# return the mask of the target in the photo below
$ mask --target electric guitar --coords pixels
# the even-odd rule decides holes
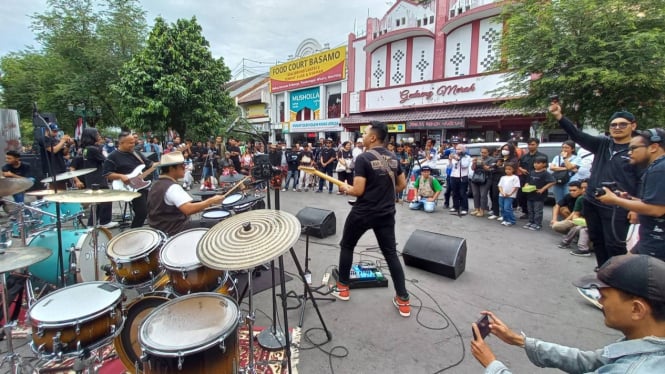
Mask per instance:
[[[114,190],[123,190],[133,192],[137,192],[151,185],[151,181],[147,181],[143,180],[148,176],[159,166],[159,162],[153,162],[152,166],[143,172],[142,172],[146,165],[140,165],[135,168],[132,172],[126,175],[129,179],[129,183],[125,184],[121,179],[111,181],[111,188]]]
[[[342,186],[346,184],[346,183],[332,177],[324,173],[313,167],[303,166],[299,166],[298,169],[303,171],[307,173],[317,175],[317,176],[338,186]]]

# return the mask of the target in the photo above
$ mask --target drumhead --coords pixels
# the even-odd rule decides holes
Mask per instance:
[[[178,298],[162,305],[153,311],[140,326],[139,339],[142,348],[149,353],[164,357],[174,357],[185,354],[195,353],[206,349],[218,343],[237,327],[239,313],[237,304],[230,297],[214,293],[198,293]]]
[[[40,323],[49,324],[61,323],[71,321],[85,321],[87,317],[94,316],[119,302],[122,296],[122,292],[119,286],[109,282],[86,282],[88,283],[77,284],[55,291],[45,296],[32,306],[29,311],[29,315],[31,319]]]
[[[202,218],[209,219],[217,220],[221,220],[226,218],[230,216],[231,213],[228,211],[220,209],[215,209],[211,210],[205,211],[202,214]]]
[[[138,258],[154,249],[164,240],[165,234],[158,230],[147,228],[137,228],[118,234],[109,241],[106,252],[109,257],[118,260],[131,260]]]
[[[105,272],[101,270],[102,266],[109,265],[111,260],[104,254],[112,235],[108,229],[101,227],[99,228],[89,229],[85,234],[80,237],[76,246],[77,260],[77,267],[78,271],[77,282],[82,282],[98,280],[102,280],[106,277]],[[97,273],[99,279],[95,279],[94,250],[94,243],[93,230],[97,231],[97,263],[99,270]]]
[[[165,268],[178,270],[182,268],[186,270],[193,267],[197,267],[201,265],[196,254],[197,244],[203,236],[208,230],[207,228],[196,228],[181,232],[170,238],[163,246],[160,256],[161,261]]]
[[[243,195],[238,193],[236,194],[234,194],[227,197],[223,200],[222,204],[225,205],[233,204],[237,202],[243,198]]]

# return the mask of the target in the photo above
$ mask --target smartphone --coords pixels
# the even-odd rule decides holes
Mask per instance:
[[[481,335],[483,339],[490,333],[489,320],[489,316],[487,315],[483,315],[476,323],[478,330]],[[475,332],[472,328],[472,330],[475,341],[477,338],[475,334]]]

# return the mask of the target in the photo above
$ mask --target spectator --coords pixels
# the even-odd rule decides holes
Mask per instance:
[[[561,200],[557,201],[553,209],[552,217],[550,224],[554,231],[565,235],[574,225],[572,221],[572,214],[578,198],[584,194],[585,190],[580,181],[571,181],[568,185],[569,192]],[[559,221],[559,217],[563,217],[563,219]]]
[[[456,147],[456,153],[449,156],[450,162],[452,164],[451,177],[451,185],[453,197],[453,208],[449,209],[452,214],[459,213],[459,215],[466,215],[468,212],[468,198],[467,194],[468,186],[468,175],[471,162],[471,157],[466,154],[466,149],[464,145],[458,144]]]
[[[554,157],[549,167],[550,172],[555,175],[556,183],[553,187],[553,192],[555,197],[555,201],[560,201],[568,192],[568,183],[572,177],[577,171],[581,163],[575,150],[575,142],[568,140],[563,142],[562,146],[562,150],[560,154]],[[557,175],[557,172],[561,174],[563,175]]]
[[[489,149],[486,147],[482,147],[480,151],[480,157],[477,157],[472,160],[471,167],[474,173],[474,177],[470,184],[473,196],[474,206],[474,210],[470,214],[478,217],[482,217],[485,215],[485,211],[489,210],[488,205],[488,193],[491,181],[491,165],[496,161],[489,156]]]
[[[594,154],[593,171],[589,180],[584,202],[584,212],[598,267],[602,265],[610,257],[626,253],[625,239],[627,234],[629,225],[628,210],[620,207],[608,207],[594,197],[595,189],[602,187],[601,182],[615,181],[619,189],[626,192],[632,196],[636,196],[639,171],[633,165],[629,165],[629,144],[637,125],[635,118],[631,113],[623,111],[614,113],[611,117],[609,126],[610,136],[593,136],[585,133],[578,129],[570,120],[563,116],[558,102],[552,102],[549,108],[550,113],[558,120],[559,124],[574,141]]]
[[[285,154],[288,169],[286,181],[284,186],[282,190],[284,192],[288,191],[290,181],[293,181],[293,191],[296,192],[299,180],[299,171],[298,169],[300,162],[301,155],[297,144],[293,144],[291,149],[286,151]]]
[[[184,160],[185,171],[184,178],[183,187],[186,191],[190,190],[193,184],[193,179],[192,174],[194,167],[190,152],[187,148],[181,152],[182,153]]]
[[[533,163],[533,168],[528,175],[528,183],[523,187],[531,186],[535,187],[535,190],[527,193],[528,215],[529,222],[522,227],[536,232],[542,228],[543,212],[545,198],[547,197],[548,189],[556,183],[553,176],[547,170],[547,158],[542,156],[536,156]]]
[[[587,257],[591,252],[589,244],[588,230],[584,219],[582,210],[583,208],[583,196],[577,197],[577,199],[569,220],[573,225],[564,236],[561,242],[558,246],[560,248],[567,249],[571,247],[573,241],[577,238],[577,248],[570,251],[571,255]]]
[[[301,153],[300,160],[300,166],[309,167],[315,167],[315,163],[313,153],[311,150],[311,144],[307,143],[304,147],[304,149]],[[299,192],[303,190],[308,193],[310,185],[312,185],[311,178],[312,180],[312,175],[301,170],[300,175],[300,183],[301,185],[299,189],[296,190]]]
[[[505,226],[511,226],[515,225],[516,221],[513,210],[513,201],[516,197],[517,191],[520,187],[519,177],[513,174],[515,169],[512,163],[507,163],[504,167],[505,174],[500,179],[498,184],[499,194],[499,205],[501,209],[500,212],[503,222],[501,224]]]
[[[530,173],[534,171],[534,161],[536,157],[544,157],[547,165],[547,155],[537,150],[540,142],[538,138],[530,138],[528,141],[528,152],[520,157],[517,170],[521,185],[525,185],[529,180]],[[522,213],[519,219],[529,219],[528,210],[527,195],[521,190],[519,190],[517,195],[518,203],[521,209]]]
[[[417,200],[409,204],[409,208],[415,210],[423,209],[426,212],[431,213],[434,211],[437,199],[442,190],[442,187],[437,179],[431,176],[431,166],[426,165],[421,168],[421,175],[415,182],[414,186],[417,190],[418,196]]]
[[[336,159],[336,153],[334,149],[332,149],[332,139],[326,139],[323,149],[319,153],[318,164],[320,171],[332,177],[334,168],[333,164]],[[321,193],[325,184],[326,180],[320,177],[317,193]],[[333,191],[333,182],[329,182],[328,191],[331,195]]]
[[[353,156],[351,148],[352,143],[349,141],[345,141],[341,146],[337,153],[337,159],[339,163],[345,166],[345,170],[338,172],[338,179],[350,185],[353,185],[353,169],[354,165],[353,160]],[[343,193],[338,191],[338,195]]]
[[[601,301],[606,326],[620,331],[625,338],[594,351],[585,351],[527,337],[512,330],[491,312],[482,312],[490,317],[490,332],[507,344],[522,347],[530,361],[536,366],[553,368],[572,373],[661,373],[665,365],[665,262],[643,255],[625,255],[613,257],[601,267],[596,275],[586,277],[575,282],[576,286],[586,288],[597,288],[602,295]],[[471,325],[476,337],[471,343],[472,355],[486,368],[484,373],[497,373],[510,374],[509,370],[502,362],[498,361],[479,333],[478,328],[475,323]]]

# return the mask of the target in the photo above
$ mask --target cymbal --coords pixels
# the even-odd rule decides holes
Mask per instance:
[[[55,175],[56,181],[60,181],[65,180],[84,175],[91,173],[97,170],[96,168],[86,168],[88,169],[83,169],[65,172]],[[50,183],[54,180],[52,177],[48,177],[41,180],[41,183]]]
[[[299,237],[301,230],[301,225],[298,219],[288,212],[264,209],[258,209],[234,216],[218,223],[214,226],[202,237],[197,246],[197,256],[203,265],[218,270],[246,270],[267,262],[281,255],[292,247]]]
[[[2,177],[0,180],[0,196],[6,196],[16,194],[24,191],[28,189],[33,185],[33,181],[27,178],[8,178]]]
[[[246,176],[242,174],[232,174],[234,175],[229,175],[221,176],[219,179],[220,183],[235,183],[240,181],[244,179]]]
[[[87,190],[72,190],[52,195],[44,196],[44,200],[63,203],[98,203],[107,202],[126,201],[128,202],[140,196],[140,193],[127,191],[105,189],[93,190],[89,189]]]
[[[26,195],[35,196],[44,196],[56,194],[54,190],[37,190],[35,191],[26,192]]]
[[[4,253],[0,254],[0,273],[3,273],[22,268],[27,267],[44,260],[51,256],[52,252],[51,249],[40,247],[14,247],[5,249]]]

